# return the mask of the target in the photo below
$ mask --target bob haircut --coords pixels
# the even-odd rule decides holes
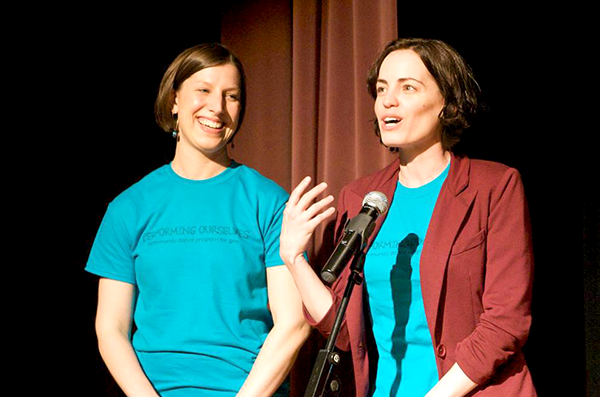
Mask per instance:
[[[401,38],[392,41],[387,44],[368,72],[367,85],[369,93],[375,100],[377,96],[376,85],[381,65],[386,57],[393,51],[409,49],[418,54],[425,66],[436,82],[444,99],[444,106],[439,116],[442,129],[442,145],[445,150],[450,150],[458,143],[463,132],[471,126],[479,105],[480,89],[474,77],[471,69],[457,51],[447,44],[439,40],[415,38]],[[381,142],[381,137],[377,120],[374,121],[375,132]],[[398,152],[399,148],[389,148],[393,152]]]
[[[238,57],[223,45],[216,43],[209,43],[207,44],[202,44],[189,48],[180,53],[167,69],[160,84],[159,90],[155,104],[155,116],[157,124],[165,131],[170,132],[174,131],[177,127],[177,121],[176,116],[172,112],[175,101],[175,95],[184,81],[197,72],[206,68],[230,64],[237,68],[240,78],[240,111],[237,128],[230,140],[231,141],[241,126],[245,112],[246,94],[245,76],[242,64]]]

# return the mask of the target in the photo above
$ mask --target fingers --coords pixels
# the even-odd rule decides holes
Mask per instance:
[[[334,215],[336,211],[335,208],[331,207],[326,210],[315,216],[308,222],[310,228],[314,231],[317,227],[320,224],[327,219]]]
[[[327,187],[327,183],[322,183],[307,191],[311,181],[311,177],[305,177],[291,193],[283,213],[282,229],[280,240],[280,254],[286,263],[294,263],[295,259],[304,252],[309,241],[315,230],[321,223],[335,214],[335,208],[331,207],[327,208],[334,200],[332,194],[317,201],[317,197],[325,191]]]
[[[307,192],[302,195],[302,196],[296,204],[301,210],[306,210],[316,198],[326,190],[328,186],[324,181],[311,189]]]
[[[304,193],[304,192],[310,183],[312,178],[308,176],[303,179],[291,193],[289,198],[288,201],[291,205],[296,205]]]
[[[334,197],[330,195],[312,204],[317,198],[320,195],[327,189],[328,185],[324,182],[321,183],[306,191],[311,181],[311,177],[307,176],[300,182],[290,195],[284,214],[295,214],[299,217],[302,213],[302,217],[306,220],[312,219],[318,215],[320,219],[319,223],[324,219],[328,218],[335,213],[335,208],[329,208],[326,210],[326,214],[319,214],[330,204],[334,201]]]
[[[306,216],[309,218],[314,218],[316,215],[321,213],[330,204],[334,201],[334,197],[331,195],[329,195],[310,206],[306,211],[305,209]],[[332,209],[335,213],[335,209],[331,206],[328,210]]]

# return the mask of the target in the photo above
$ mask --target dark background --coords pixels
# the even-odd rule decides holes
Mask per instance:
[[[26,316],[36,321],[29,329],[33,334],[36,366],[18,367],[26,374],[39,372],[38,364],[50,375],[47,388],[71,395],[122,396],[106,370],[97,351],[94,331],[97,279],[83,270],[97,229],[109,201],[148,172],[172,160],[175,141],[154,124],[153,103],[163,72],[179,52],[195,44],[220,40],[219,8],[198,15],[197,22],[178,21],[169,9],[161,22],[146,22],[129,14],[88,11],[83,18],[62,20],[57,24],[43,24],[33,43],[41,44],[34,53],[41,58],[29,77],[36,79],[29,99],[39,106],[38,95],[42,92],[45,106],[53,108],[42,124],[53,126],[50,136],[39,136],[41,171],[47,166],[53,181],[43,192],[52,209],[45,212],[43,233],[52,241],[39,265],[45,288],[37,305],[27,307]],[[428,23],[420,16],[399,12],[399,35],[439,38],[454,46],[473,68],[489,109],[465,138],[464,150],[473,157],[495,160],[517,168],[522,174],[531,213],[536,266],[535,273],[532,329],[526,352],[538,394],[580,396],[597,394],[599,361],[598,256],[599,201],[591,183],[581,192],[575,190],[582,179],[580,151],[568,148],[567,143],[582,142],[581,131],[559,128],[557,120],[564,111],[566,80],[553,67],[559,52],[549,27],[542,26],[531,16],[496,18],[498,13],[483,13],[478,23],[458,23],[456,19],[444,18],[445,23]],[[583,211],[583,266],[579,255],[580,207]]]

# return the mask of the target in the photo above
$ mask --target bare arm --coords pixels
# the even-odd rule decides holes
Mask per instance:
[[[131,284],[104,278],[101,278],[99,284],[98,305],[96,321],[96,330],[100,353],[110,372],[126,395],[131,397],[142,396],[149,396],[158,397],[157,393],[143,372],[130,341],[130,335],[132,323],[132,310],[135,287]]]
[[[333,303],[331,293],[308,263],[303,255],[314,232],[318,225],[335,214],[335,208],[326,206],[332,203],[334,197],[328,196],[314,203],[316,199],[328,186],[323,182],[305,193],[311,180],[308,176],[295,188],[291,194],[284,213],[280,243],[280,255],[290,272],[297,286],[304,305],[315,321],[320,321],[330,309]]]
[[[451,368],[440,380],[427,394],[426,397],[460,397],[464,396],[479,385],[469,379],[456,362]]]
[[[302,311],[302,302],[291,275],[285,266],[275,266],[267,269],[267,279],[269,303],[274,322],[274,326],[267,337],[248,377],[237,396],[270,396],[276,391],[288,374],[300,349],[310,334],[311,330],[310,326],[305,322]]]

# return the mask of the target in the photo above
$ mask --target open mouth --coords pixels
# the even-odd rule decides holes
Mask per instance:
[[[385,117],[383,121],[385,125],[391,126],[399,124],[402,120],[403,119],[391,117]]]
[[[223,122],[217,121],[213,121],[208,119],[202,118],[197,121],[200,123],[200,124],[209,128],[215,129],[219,129],[223,128],[224,124]]]

